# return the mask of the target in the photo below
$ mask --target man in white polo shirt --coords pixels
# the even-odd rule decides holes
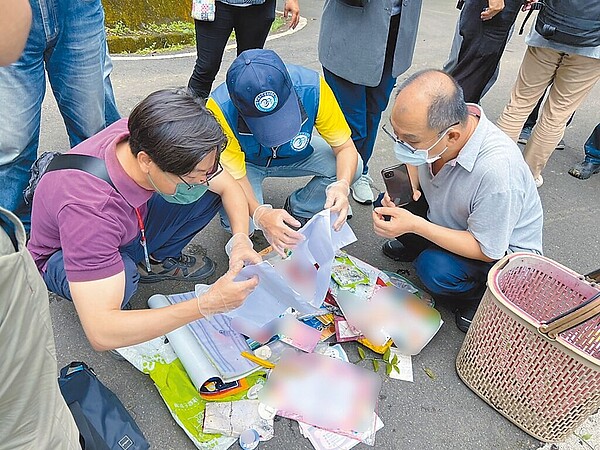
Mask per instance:
[[[467,330],[485,288],[487,274],[494,262],[511,252],[524,251],[541,254],[543,217],[541,204],[533,178],[516,144],[487,119],[480,106],[465,103],[462,90],[453,78],[439,70],[424,70],[411,76],[400,86],[391,117],[391,127],[384,126],[384,130],[395,140],[394,151],[399,161],[408,164],[414,191],[414,203],[405,208],[396,208],[387,195],[373,214],[374,228],[378,235],[396,239],[386,242],[383,247],[384,254],[398,261],[413,261],[419,278],[436,300],[458,308],[456,315],[457,326],[463,331]],[[392,218],[386,222],[384,215]]]

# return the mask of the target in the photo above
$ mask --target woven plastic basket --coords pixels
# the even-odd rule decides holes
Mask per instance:
[[[517,252],[502,259],[489,271],[487,288],[457,358],[456,365],[458,374],[465,384],[484,400],[516,425],[537,439],[547,442],[561,442],[590,415],[600,408],[600,287],[567,268],[541,256]]]

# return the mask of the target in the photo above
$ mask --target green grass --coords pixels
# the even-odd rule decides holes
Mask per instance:
[[[120,21],[110,27],[106,27],[108,37],[133,36],[137,36],[176,33],[190,36],[186,43],[176,44],[168,44],[164,47],[158,48],[156,42],[146,48],[138,50],[133,54],[145,55],[155,53],[162,53],[182,50],[195,44],[195,30],[193,22],[176,21],[166,24],[146,24],[141,30],[133,30],[127,27],[124,23]],[[270,33],[275,33],[285,25],[285,20],[281,15],[277,15],[270,29]],[[235,39],[235,32],[232,32],[230,39]]]

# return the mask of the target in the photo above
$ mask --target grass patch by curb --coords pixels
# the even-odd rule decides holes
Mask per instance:
[[[106,28],[108,44],[111,53],[143,55],[179,51],[187,47],[195,46],[195,30],[193,22],[175,21],[167,24],[145,24],[143,28],[138,30],[131,30],[124,23],[118,22],[112,26]],[[278,13],[271,27],[270,34],[284,31],[286,20]],[[233,32],[229,39],[235,39],[235,32]]]

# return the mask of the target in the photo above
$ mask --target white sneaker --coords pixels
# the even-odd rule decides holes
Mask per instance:
[[[359,176],[361,177],[351,185],[352,198],[359,203],[364,204],[371,204],[374,200],[374,195],[371,186],[373,182],[372,178],[367,174]]]
[[[537,188],[540,188],[543,184],[543,179],[541,175],[537,176],[539,177],[534,178],[535,184]]]

